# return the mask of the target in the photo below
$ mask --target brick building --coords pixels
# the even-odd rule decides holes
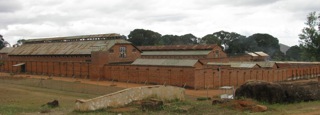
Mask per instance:
[[[108,80],[124,82],[129,82],[149,84],[162,84],[186,87],[197,89],[210,88],[214,88],[226,85],[238,86],[249,80],[257,80],[274,81],[293,80],[318,77],[320,74],[320,63],[316,62],[271,62],[267,61],[268,55],[262,52],[247,53],[241,56],[228,57],[219,45],[182,45],[160,46],[144,46],[138,48],[127,41],[119,34],[99,34],[97,35],[89,35],[51,38],[33,39],[27,40],[22,46],[14,48],[10,51],[5,48],[0,51],[0,55],[5,58],[0,58],[0,71],[18,73],[22,72],[30,74],[38,74],[52,76],[56,76],[80,78],[89,78],[93,80]]]
[[[243,54],[233,55],[228,57],[229,61],[237,62],[241,61],[239,62],[243,61],[241,62],[245,61],[243,62],[254,61],[268,61],[270,57],[269,55],[261,51],[259,52],[248,52]]]
[[[14,48],[12,47],[5,47],[1,49],[0,52],[0,60],[4,60],[8,59],[8,53],[12,51]]]
[[[129,42],[124,39],[121,35],[117,34],[99,34],[97,35],[88,35],[80,36],[62,37],[50,38],[34,39],[26,40],[22,46],[15,48],[7,54],[8,58],[4,60],[4,65],[0,68],[4,71],[11,72],[25,72],[35,74],[41,74],[62,76],[83,77],[95,76],[99,76],[99,71],[105,64],[118,63],[130,63],[140,56],[141,51]]]
[[[223,61],[224,62],[228,61],[226,53],[223,51],[222,47],[215,44],[210,44],[212,45],[177,45],[157,46],[141,46],[137,47],[144,53],[141,54],[141,58],[152,59],[197,59],[201,62],[203,63],[212,62],[219,62]]]

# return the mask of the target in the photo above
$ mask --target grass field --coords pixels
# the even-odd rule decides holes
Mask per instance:
[[[136,105],[132,105],[118,109],[111,108],[97,111],[93,112],[77,112],[73,111],[76,99],[87,99],[95,97],[116,91],[121,90],[122,88],[106,86],[100,86],[96,85],[84,84],[80,82],[69,82],[50,80],[47,79],[45,80],[22,78],[18,78],[12,79],[0,77],[0,115],[31,114],[29,115],[37,114],[41,111],[50,110],[50,114],[72,114],[89,114],[98,115],[122,113],[123,114],[138,114],[136,115],[145,114],[219,114],[223,115],[228,114],[232,115],[237,114],[245,114],[268,115],[283,115],[302,114],[300,115],[309,114],[316,114],[320,115],[320,101],[296,103],[292,104],[274,104],[272,105],[264,103],[259,103],[268,106],[269,110],[265,112],[261,113],[251,113],[247,111],[239,111],[233,110],[227,107],[213,106],[211,105],[211,101],[196,101],[196,97],[188,96],[186,101],[182,102],[178,101],[174,101],[170,103],[166,103],[161,111],[150,111],[144,112],[140,110],[140,106]],[[59,100],[60,106],[52,109],[47,107],[42,107],[42,105],[55,99]],[[180,109],[184,107],[190,107],[193,108],[186,112]]]
[[[59,100],[61,108],[60,106],[57,111],[66,112],[70,111],[74,105],[74,103],[75,99],[80,98],[91,98],[97,96],[97,95],[70,92],[55,90],[49,90],[44,88],[40,88],[10,84],[0,84],[0,114],[6,115],[9,114],[13,114],[35,112],[39,112],[46,108],[41,107],[42,105],[54,100],[55,99]]]

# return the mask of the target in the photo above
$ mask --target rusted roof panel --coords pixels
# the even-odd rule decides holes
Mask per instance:
[[[147,65],[164,66],[183,66],[194,67],[195,65],[198,61],[199,60],[189,59],[137,59],[131,64],[134,65]]]
[[[114,44],[119,43],[131,43],[123,39],[112,39],[110,40],[105,40],[89,41],[85,41],[65,42],[59,42],[45,43],[25,44],[21,46],[16,48],[11,52],[10,51],[9,55],[72,55],[87,54],[91,54],[92,51],[106,51],[110,49]]]
[[[156,46],[138,46],[139,49],[143,51],[161,51],[176,50],[211,50],[216,47],[220,47],[219,46],[215,44],[211,44],[209,45],[172,45]]]
[[[150,55],[154,55],[152,56],[159,55],[171,55],[169,56],[176,55],[204,55],[204,56],[208,55],[211,51],[212,50],[202,50],[192,51],[188,50],[190,51],[142,51],[144,52],[140,54],[142,55],[146,55],[144,56]]]

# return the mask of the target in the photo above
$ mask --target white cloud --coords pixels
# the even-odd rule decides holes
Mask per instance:
[[[0,34],[3,34],[4,38],[11,43],[15,43],[19,39],[23,38],[25,39],[42,37],[63,36],[68,36],[88,34],[109,33],[119,33],[127,36],[133,29],[140,28],[152,30],[163,34],[175,34],[179,35],[191,33],[198,37],[202,37],[217,31],[223,30],[232,32],[236,32],[243,35],[249,36],[255,33],[268,33],[278,38],[280,42],[289,45],[294,45],[298,44],[298,35],[301,31],[307,14],[312,11],[320,11],[320,3],[313,0],[266,0],[262,1],[252,0],[237,0],[233,1],[217,0],[132,0],[103,0],[43,0],[12,0],[12,2],[4,2],[0,0],[1,6],[7,7],[0,7]],[[2,3],[6,3],[4,6]]]

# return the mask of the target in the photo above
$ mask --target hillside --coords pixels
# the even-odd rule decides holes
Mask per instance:
[[[279,42],[280,47],[280,51],[284,53],[285,55],[286,53],[286,51],[291,47],[284,44],[280,43]]]

